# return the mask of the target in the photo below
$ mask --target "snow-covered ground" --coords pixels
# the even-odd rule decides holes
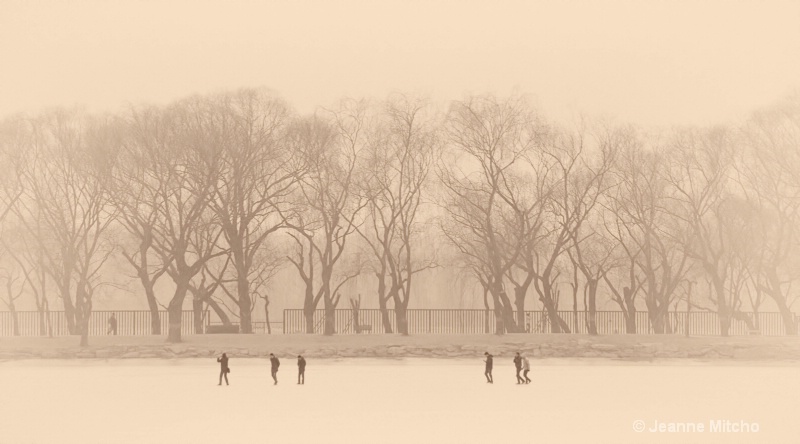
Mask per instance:
[[[632,363],[592,360],[558,360],[532,361],[532,385],[516,385],[512,362],[496,361],[493,386],[484,382],[482,361],[417,359],[308,361],[306,386],[296,386],[296,360],[283,356],[278,385],[272,385],[267,360],[231,359],[230,386],[217,387],[218,365],[214,360],[11,361],[0,363],[0,443],[258,443],[509,443],[562,442],[566,443],[731,442],[800,443],[800,374],[796,364],[748,364],[688,362]],[[705,428],[701,433],[634,432],[640,419],[649,430],[656,421],[667,423],[664,427]],[[732,432],[744,424],[758,432]]]

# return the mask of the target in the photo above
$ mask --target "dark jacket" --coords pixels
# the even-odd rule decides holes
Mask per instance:
[[[306,361],[305,359],[301,357],[298,361],[298,367],[300,371],[304,371],[304,370],[306,366]]]
[[[220,362],[221,364],[221,370],[223,371],[227,371],[228,369],[228,358],[226,355],[225,357],[217,358],[217,362]]]
[[[493,354],[492,356],[491,354],[486,357],[486,369],[492,369],[493,365]]]
[[[515,356],[513,360],[513,361],[517,370],[522,368],[522,358],[519,356]]]
[[[273,370],[277,370],[279,368],[280,364],[280,362],[278,358],[274,356],[270,358],[271,364]]]

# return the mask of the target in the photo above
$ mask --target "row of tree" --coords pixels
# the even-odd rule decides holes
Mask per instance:
[[[498,331],[522,331],[525,301],[531,285],[549,316],[553,332],[569,332],[567,324],[557,313],[564,283],[571,289],[571,300],[577,324],[579,294],[587,314],[587,330],[594,335],[598,289],[603,285],[624,314],[628,333],[635,333],[636,298],[642,298],[655,333],[670,333],[667,312],[683,300],[687,307],[718,313],[721,335],[727,336],[732,320],[739,319],[757,329],[757,317],[745,313],[746,307],[756,314],[767,296],[782,315],[787,335],[797,334],[791,285],[798,277],[797,231],[800,226],[800,104],[797,96],[755,115],[739,127],[679,128],[664,134],[645,134],[635,128],[597,124],[562,128],[546,124],[520,99],[473,98],[453,105],[446,123],[451,159],[440,175],[448,201],[444,232],[483,287],[487,306],[495,310]],[[691,300],[692,284],[707,283],[710,290],[702,297]]]
[[[483,290],[484,307],[495,314],[498,333],[523,331],[526,297],[533,292],[549,315],[553,332],[570,331],[557,310],[570,301],[576,318],[580,301],[592,334],[599,296],[606,295],[624,311],[629,333],[635,333],[634,313],[644,305],[656,333],[668,333],[667,311],[683,301],[686,307],[717,312],[723,336],[735,318],[753,324],[744,309],[757,312],[767,297],[783,315],[787,334],[796,334],[791,285],[796,279],[800,197],[800,99],[793,97],[735,127],[687,128],[653,136],[633,127],[592,122],[565,127],[549,122],[521,97],[475,96],[454,103],[442,114],[423,99],[398,95],[378,104],[349,100],[309,116],[296,115],[287,104],[264,90],[243,90],[233,93],[188,98],[166,106],[138,106],[114,115],[89,115],[78,110],[52,110],[36,116],[12,116],[0,122],[0,159],[6,172],[2,185],[3,261],[8,264],[6,305],[13,313],[15,299],[30,293],[42,318],[43,335],[51,288],[57,292],[72,332],[86,344],[93,296],[99,286],[111,283],[109,263],[123,259],[136,274],[152,314],[152,332],[160,335],[158,281],[168,275],[174,291],[166,304],[169,318],[168,341],[179,341],[183,306],[191,294],[198,314],[208,306],[224,321],[237,316],[242,333],[252,333],[252,312],[259,297],[269,309],[267,289],[280,267],[294,267],[303,289],[301,296],[308,332],[314,332],[314,312],[321,305],[326,311],[324,333],[336,333],[335,316],[343,285],[366,272],[376,278],[375,294],[386,332],[393,332],[388,308],[393,308],[398,332],[408,333],[406,318],[415,274],[446,264],[465,270]],[[707,284],[710,292],[691,298],[692,288]],[[562,289],[570,288],[571,298],[563,298]]]

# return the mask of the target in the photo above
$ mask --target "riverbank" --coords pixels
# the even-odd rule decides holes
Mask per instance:
[[[800,360],[800,338],[776,337],[696,337],[641,335],[602,336],[509,334],[504,336],[484,335],[422,335],[418,336],[374,335],[323,336],[311,335],[196,335],[184,337],[181,344],[167,344],[163,336],[105,336],[91,337],[89,347],[78,347],[78,337],[37,338],[33,337],[0,337],[0,360],[33,359],[103,359],[116,358],[131,359],[152,358],[167,359],[217,356],[223,352],[235,358],[263,358],[272,353],[282,356],[302,354],[314,358],[348,358],[359,357],[382,358],[417,357],[446,358],[472,358],[482,356],[486,350],[498,357],[512,356],[518,350],[533,359],[556,358],[597,358],[635,360],[680,359],[747,360],[757,361],[782,360]]]

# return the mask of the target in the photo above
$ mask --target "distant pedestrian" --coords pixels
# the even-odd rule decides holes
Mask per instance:
[[[485,360],[485,375],[487,379],[487,383],[493,383],[492,371],[493,367],[493,355],[492,355],[487,352],[485,352],[486,359]]]
[[[522,359],[519,352],[517,352],[514,357],[513,361],[515,365],[516,371],[517,384],[520,384],[525,382],[525,381],[520,374],[520,373],[522,369]]]
[[[297,360],[298,368],[298,383],[296,384],[304,384],[304,374],[306,365],[306,361],[305,358],[300,355],[297,356],[298,362]]]
[[[278,358],[272,353],[270,353],[271,370],[271,374],[274,381],[274,385],[277,385],[278,381],[277,378],[277,374],[280,364],[280,362]]]
[[[221,385],[222,380],[224,376],[226,385],[229,385],[227,375],[230,371],[228,364],[228,358],[226,354],[227,353],[223,353],[221,357],[217,358],[217,360],[220,364],[220,370],[219,381],[218,385]]]
[[[525,383],[527,384],[531,382],[531,380],[528,376],[528,374],[530,370],[530,364],[528,359],[527,356],[523,356],[522,361],[523,359],[523,375],[525,379]]]
[[[109,328],[108,326],[107,334],[110,334],[117,335],[117,320],[114,313],[112,313],[110,318],[109,318],[108,322]]]

